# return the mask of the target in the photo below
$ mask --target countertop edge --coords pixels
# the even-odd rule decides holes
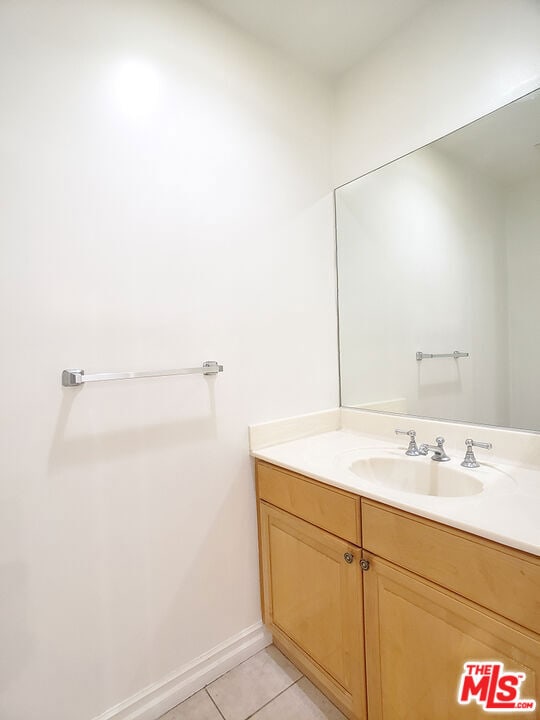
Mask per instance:
[[[458,519],[449,517],[415,505],[411,503],[403,502],[369,490],[360,489],[329,475],[318,473],[297,463],[289,463],[272,458],[265,450],[271,449],[267,448],[251,451],[250,455],[254,458],[320,482],[377,502],[462,531],[491,541],[503,546],[509,547],[526,553],[536,559],[540,559],[540,547],[511,536],[498,534],[485,528],[476,526]]]

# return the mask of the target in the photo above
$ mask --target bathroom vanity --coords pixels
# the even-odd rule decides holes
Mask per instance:
[[[454,720],[486,717],[490,710],[512,717],[540,718],[540,710],[507,703],[540,702],[540,428],[538,368],[540,351],[535,322],[527,314],[539,304],[537,236],[539,227],[540,155],[531,148],[540,146],[540,94],[540,89],[464,128],[346,184],[335,190],[339,331],[340,409],[251,428],[251,450],[256,462],[262,612],[277,646],[353,720]],[[464,685],[477,689],[457,700],[466,663],[474,664]],[[515,697],[495,680],[502,671],[510,673]],[[409,436],[410,445],[399,445],[394,432]]]
[[[540,501],[526,480],[489,487],[495,469],[481,468],[482,492],[461,497],[430,496],[389,489],[353,472],[354,458],[388,454],[391,459],[394,448],[367,437],[339,430],[251,451],[255,457],[259,532],[260,570],[263,620],[271,631],[276,645],[351,719],[394,720],[485,717],[485,710],[474,701],[461,706],[456,699],[465,662],[502,662],[505,670],[526,673],[519,690],[520,699],[540,699],[540,555],[526,506]],[[516,515],[507,527],[497,529],[496,504],[506,505]],[[459,520],[461,504],[463,518],[470,512],[479,518],[478,527]],[[523,519],[516,512],[516,498],[523,503]],[[538,709],[518,715],[538,719]],[[482,520],[482,502],[491,510]],[[432,461],[421,458],[419,468]],[[414,465],[418,458],[403,459]]]

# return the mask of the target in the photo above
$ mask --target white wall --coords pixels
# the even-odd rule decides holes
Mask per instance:
[[[1,717],[5,720],[67,720],[92,718],[259,620],[254,484],[247,446],[247,424],[337,405],[336,334],[329,157],[329,95],[326,88],[193,4],[179,0],[73,2],[69,0],[4,0],[0,5],[0,294],[2,348],[0,370],[2,475],[0,513]],[[219,360],[226,369],[215,381],[196,376],[97,384],[75,390],[60,388],[61,369],[78,366],[91,371],[195,366],[208,359]]]
[[[399,410],[420,415],[508,426],[508,388],[504,197],[498,185],[442,152],[430,147],[412,154],[335,192],[337,197],[342,403],[351,406],[402,399]],[[470,353],[470,358],[416,361],[416,352],[445,353],[457,350]]]
[[[508,266],[508,307],[510,374],[510,402],[511,424],[515,427],[540,429],[538,398],[540,394],[540,339],[538,331],[538,309],[540,305],[540,247],[539,242],[540,216],[540,179],[536,177],[520,182],[507,190],[506,201],[507,260]]]
[[[431,4],[369,57],[342,77],[336,88],[336,106],[334,122],[334,185],[339,185],[427,143],[538,87],[540,83],[540,4],[537,0],[440,0]]]

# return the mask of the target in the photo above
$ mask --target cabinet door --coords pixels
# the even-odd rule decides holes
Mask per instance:
[[[364,586],[368,712],[370,720],[465,720],[485,718],[494,715],[474,700],[468,704],[458,705],[458,691],[464,664],[468,662],[502,662],[506,671],[522,672],[527,675],[519,690],[521,699],[540,699],[540,637],[458,596],[372,555],[364,553],[371,565],[364,575]],[[506,711],[494,713],[499,717],[539,718],[538,707],[534,712]]]
[[[363,637],[362,574],[359,564],[360,556],[359,548],[272,506],[260,502],[261,557],[264,619],[274,634],[275,642],[315,681],[351,718],[365,718],[365,695]]]

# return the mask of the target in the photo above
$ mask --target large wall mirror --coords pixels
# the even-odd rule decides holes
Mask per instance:
[[[335,190],[336,204],[341,401],[344,406],[540,431],[540,90],[536,91],[437,141]]]

